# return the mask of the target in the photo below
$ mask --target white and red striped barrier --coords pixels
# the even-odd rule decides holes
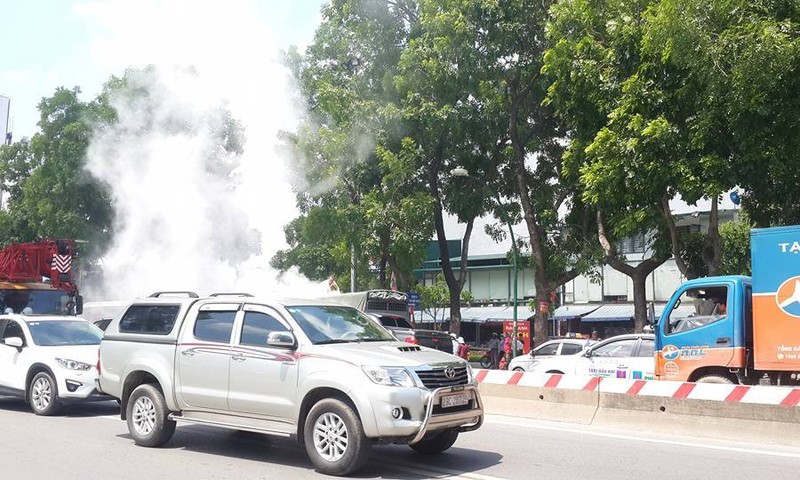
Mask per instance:
[[[655,396],[679,399],[708,400],[735,403],[777,405],[787,407],[797,407],[800,403],[800,388],[768,386],[752,386],[664,381],[553,374],[538,374],[500,370],[475,370],[477,383],[482,384],[491,384],[559,389],[578,390],[589,392],[623,394],[637,396]]]

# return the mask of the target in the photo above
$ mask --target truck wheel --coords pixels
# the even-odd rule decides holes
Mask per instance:
[[[130,434],[137,445],[148,447],[157,447],[166,443],[172,436],[176,427],[176,422],[168,418],[169,412],[163,395],[158,388],[150,384],[143,384],[134,389],[127,403],[127,423]]]
[[[58,400],[58,388],[56,383],[52,376],[47,372],[42,371],[36,374],[29,385],[28,396],[32,410],[35,414],[45,416],[54,415],[60,411],[62,406]]]
[[[370,450],[371,445],[365,435],[361,421],[351,407],[341,400],[333,398],[328,398],[320,401],[312,407],[306,419],[304,430],[304,442],[308,456],[319,472],[330,475],[342,476],[350,474],[360,468],[366,460]]]
[[[696,380],[696,383],[701,383],[722,384],[735,384],[730,378],[720,375],[706,375]]]
[[[433,437],[424,439],[414,444],[409,445],[412,449],[419,453],[426,454],[437,454],[443,452],[451,447],[457,439],[459,435],[459,431],[456,429],[451,429],[442,432]]]

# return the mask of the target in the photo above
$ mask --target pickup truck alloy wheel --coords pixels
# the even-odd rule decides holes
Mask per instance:
[[[346,475],[360,468],[366,459],[370,448],[370,444],[364,433],[360,419],[349,405],[338,399],[331,398],[322,400],[312,407],[306,420],[304,431],[304,440],[307,453],[317,469],[323,473],[331,475]]]
[[[340,460],[346,452],[348,443],[348,433],[347,428],[343,420],[337,415],[333,413],[325,413],[316,420],[314,427],[314,444],[317,451],[320,456],[327,461],[332,462]]]
[[[176,424],[174,420],[169,420],[169,414],[164,397],[160,390],[150,383],[138,386],[132,393],[127,403],[127,420],[129,432],[137,445],[149,447],[159,447],[168,441],[174,433]]]
[[[46,372],[40,372],[34,376],[29,388],[29,398],[32,411],[38,415],[46,416],[55,414],[59,411],[61,406],[57,400],[57,386],[52,376]]]

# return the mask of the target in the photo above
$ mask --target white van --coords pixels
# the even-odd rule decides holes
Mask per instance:
[[[90,321],[103,330],[107,327],[111,320],[117,315],[122,313],[124,309],[130,302],[128,301],[101,301],[97,302],[85,302],[83,305],[83,311],[80,317]]]

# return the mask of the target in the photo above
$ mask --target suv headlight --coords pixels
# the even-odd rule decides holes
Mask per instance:
[[[56,362],[63,368],[68,370],[85,371],[90,369],[93,365],[82,362],[69,359],[59,358],[55,358]]]
[[[390,386],[413,387],[415,386],[415,382],[407,370],[401,367],[381,367],[365,366],[361,368],[367,376],[376,384]]]
[[[472,367],[469,363],[466,363],[466,367],[468,378],[468,383],[472,383],[475,379],[474,373]]]

